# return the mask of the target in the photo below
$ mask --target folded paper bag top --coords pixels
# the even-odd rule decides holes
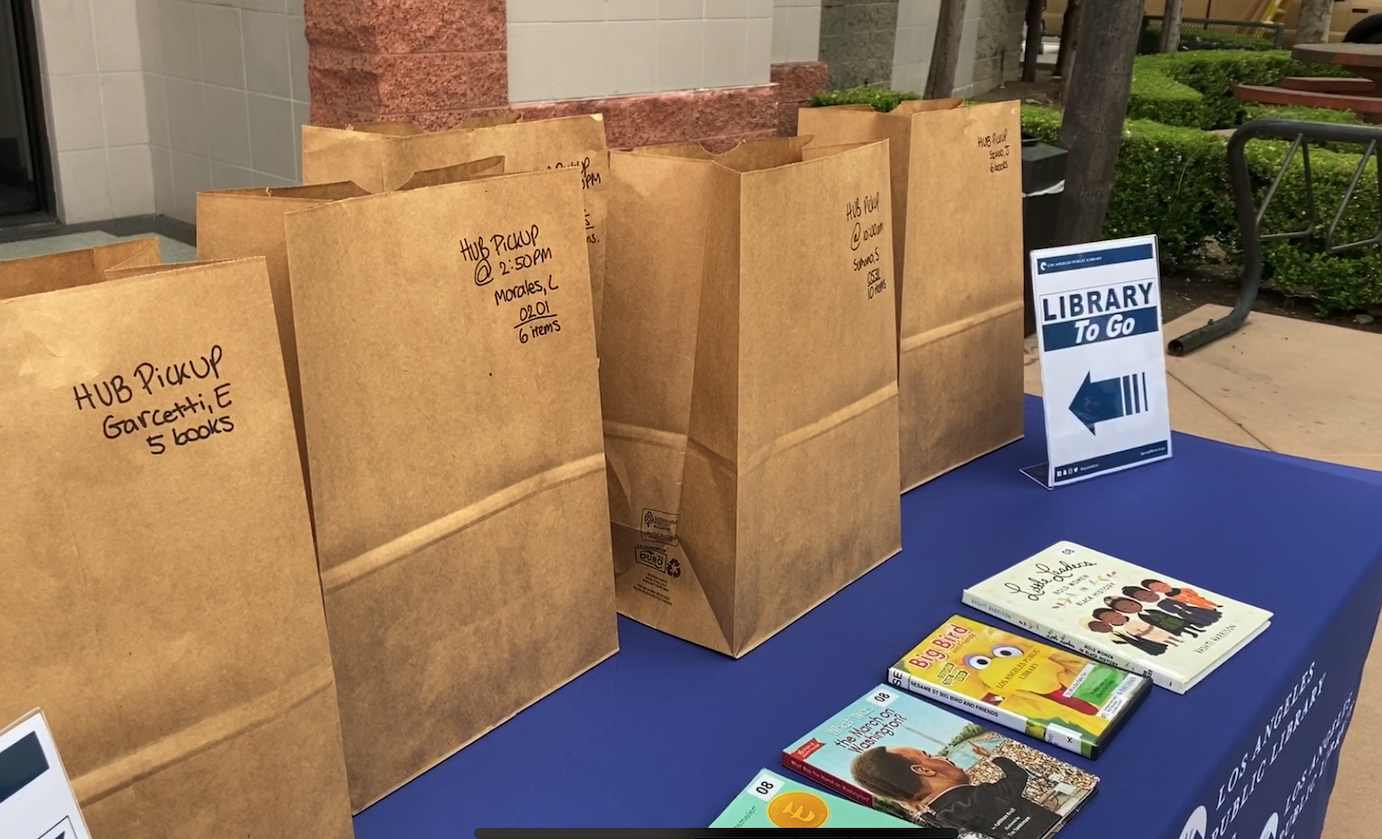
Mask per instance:
[[[326,124],[321,127],[394,136],[412,136],[429,133],[424,129],[411,121],[399,120],[386,120],[358,123]],[[454,127],[457,129],[470,129],[512,124],[522,121],[522,113],[514,111],[489,116],[471,117],[462,120]]]
[[[609,272],[600,372],[619,610],[644,623],[730,655],[742,655],[899,549],[896,350],[886,143],[875,143],[808,158],[804,137],[744,143],[721,156],[684,143],[612,154]]]
[[[364,127],[303,126],[302,133],[302,178],[305,183],[351,181],[374,193],[395,189],[416,172],[495,155],[505,156],[507,172],[528,172],[571,167],[579,170],[585,213],[583,217],[597,336],[600,326],[605,265],[606,190],[608,159],[603,115],[591,114],[532,121],[516,120],[510,115],[474,118],[446,131],[414,133],[394,122],[382,131]]]
[[[623,153],[648,156],[680,158],[715,162],[721,166],[743,173],[785,166],[803,162],[805,148],[813,139],[809,137],[791,137],[743,142],[728,150],[718,153],[711,152],[698,142],[679,142],[640,147]]]
[[[158,238],[147,237],[102,245],[94,248],[21,259],[0,261],[0,300],[105,281],[105,271],[118,266],[127,267],[155,266],[161,262]]]
[[[0,459],[10,488],[0,512],[0,612],[14,629],[0,648],[0,716],[8,718],[38,705],[47,715],[94,836],[161,839],[278,834],[348,838],[351,834],[336,695],[306,508],[293,454],[293,431],[263,259],[175,267],[116,263],[124,245],[0,264],[0,291],[48,284],[53,290],[0,301],[0,427]],[[39,268],[25,283],[14,283],[27,262]],[[106,281],[101,265],[132,276]]]
[[[600,155],[606,151],[603,117],[599,114],[534,121],[493,121],[487,118],[444,131],[429,132],[404,122],[341,126],[305,125],[302,130],[303,183],[353,182],[372,193],[395,190],[415,173],[492,156],[503,156],[510,172],[538,171],[556,167],[580,169],[586,191],[602,192],[606,164]]]
[[[905,101],[889,114],[847,106],[800,109],[798,131],[822,145],[889,140],[898,316],[902,486],[906,490],[1021,437],[1023,404],[1021,347],[1023,295],[1020,129],[1017,102],[967,105],[960,99]]]
[[[286,236],[322,585],[341,701],[343,732],[354,809],[364,808],[614,652],[617,645],[594,334],[579,172],[567,170],[502,176],[328,203],[286,215]]]

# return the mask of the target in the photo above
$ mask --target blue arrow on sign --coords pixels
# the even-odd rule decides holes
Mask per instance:
[[[1146,388],[1146,373],[1139,373],[1095,381],[1088,372],[1068,409],[1092,434],[1096,433],[1096,424],[1143,412],[1149,410]]]

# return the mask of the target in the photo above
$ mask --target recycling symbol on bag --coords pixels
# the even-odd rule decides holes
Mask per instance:
[[[671,558],[667,561],[666,568],[666,572],[669,577],[676,578],[680,576],[680,562],[675,558]]]

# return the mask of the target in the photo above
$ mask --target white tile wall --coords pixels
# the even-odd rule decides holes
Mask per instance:
[[[157,211],[189,222],[195,220],[195,195],[198,190],[256,185],[291,185],[300,180],[299,131],[308,114],[307,49],[301,0],[129,0],[137,5],[140,42],[143,48],[152,179]]]
[[[819,61],[820,36],[821,0],[774,0],[773,18],[772,63]]]
[[[939,14],[940,0],[899,0],[898,25],[895,47],[892,86],[896,89],[923,92],[929,72],[929,65],[933,52]],[[973,85],[973,76],[976,40],[985,0],[969,0],[966,6],[966,19],[962,33],[955,95],[965,95]]]
[[[155,201],[150,166],[147,112],[134,0],[37,0],[36,7],[40,48],[40,73],[45,94],[50,144],[53,153],[59,217],[70,223],[155,212]]]
[[[772,51],[774,0],[508,0],[508,54],[510,102],[526,102],[610,96],[703,88],[767,84]]]
[[[41,58],[60,217],[70,223],[158,212],[194,222],[195,191],[214,187],[291,184],[299,180],[298,127],[308,119],[307,50],[301,0],[36,0]]]

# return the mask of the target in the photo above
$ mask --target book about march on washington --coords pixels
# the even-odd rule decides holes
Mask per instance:
[[[1185,693],[1268,627],[1273,613],[1070,542],[1061,542],[964,591],[962,600],[968,605],[1099,660],[1148,676],[1157,684],[1178,693]]]
[[[718,828],[907,828],[908,824],[890,815],[818,790],[765,769],[760,772],[735,798],[731,803],[708,827]]]
[[[955,614],[892,666],[886,676],[890,684],[962,709],[1086,757],[1096,758],[1150,691],[1151,681],[1143,676]]]
[[[962,837],[986,839],[1046,839],[1059,831],[1098,788],[1098,777],[914,696],[880,685],[811,731],[784,751],[782,764],[856,802],[919,825],[957,829]]]

